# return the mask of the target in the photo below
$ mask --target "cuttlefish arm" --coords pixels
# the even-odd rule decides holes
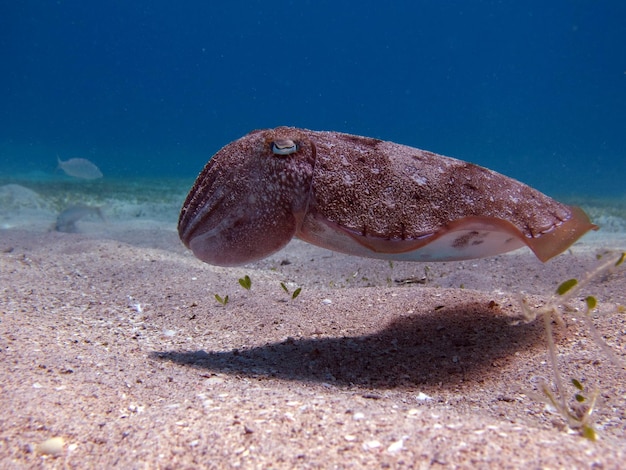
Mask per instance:
[[[221,149],[208,163],[196,181],[181,211],[178,230],[182,240],[201,260],[218,265],[237,265],[260,259],[281,249],[294,236],[321,247],[358,256],[411,261],[445,261],[486,257],[528,246],[543,262],[562,252],[589,230],[597,229],[581,209],[564,205],[517,181],[477,165],[394,143],[333,132],[319,132],[282,127],[271,130],[253,132]]]

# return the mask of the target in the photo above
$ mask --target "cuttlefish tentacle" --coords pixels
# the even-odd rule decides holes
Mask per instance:
[[[353,255],[389,259],[420,261],[460,260],[489,256],[528,246],[543,262],[562,252],[589,230],[597,229],[581,209],[562,204],[520,182],[474,164],[390,142],[333,132],[320,132],[284,127],[269,130],[255,131],[221,149],[207,164],[197,179],[182,208],[178,226],[181,239],[201,260],[218,265],[244,264],[267,256],[284,247],[294,236],[318,246]]]

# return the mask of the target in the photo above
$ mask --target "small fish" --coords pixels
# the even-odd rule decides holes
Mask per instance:
[[[98,215],[105,223],[107,218],[105,218],[101,207],[84,205],[71,205],[60,213],[57,218],[54,228],[56,231],[70,233],[75,233],[79,231],[75,223],[85,217],[92,215]]]
[[[72,158],[62,162],[57,155],[58,166],[57,169],[61,169],[68,175],[78,178],[90,180],[102,178],[103,174],[97,166],[89,160],[81,158]]]

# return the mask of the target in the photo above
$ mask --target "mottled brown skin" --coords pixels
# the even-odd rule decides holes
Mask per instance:
[[[209,161],[197,179],[182,208],[178,227],[181,240],[202,260],[215,265],[236,265],[262,258],[280,249],[295,235],[296,229],[303,219],[309,196],[315,160],[315,148],[305,131],[293,129],[288,134],[300,143],[299,152],[284,156],[274,154],[271,149],[272,143],[281,138],[285,131],[255,131],[221,149]]]
[[[562,204],[515,180],[473,164],[390,142],[333,132],[320,132],[284,127],[269,130],[255,131],[221,149],[206,165],[184,203],[179,220],[179,233],[182,240],[201,260],[218,265],[237,265],[263,258],[281,249],[294,236],[320,246],[354,255],[403,260],[432,261],[475,258],[505,252],[527,244],[542,261],[561,253],[588,230],[596,228],[581,209]]]

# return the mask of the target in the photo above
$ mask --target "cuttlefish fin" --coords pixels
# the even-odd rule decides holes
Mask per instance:
[[[325,248],[353,255],[395,260],[414,261],[453,261],[480,258],[502,254],[527,245],[539,259],[544,262],[564,251],[586,232],[597,228],[582,210],[576,207],[570,207],[571,215],[568,219],[533,236],[528,236],[509,221],[495,217],[469,216],[450,222],[436,231],[423,234],[417,238],[391,238],[369,233],[358,232],[324,220],[309,221],[298,234],[299,238]]]
[[[534,253],[540,260],[544,262],[565,251],[589,230],[599,230],[598,226],[592,223],[587,215],[581,208],[574,206],[570,206],[571,213],[571,217],[564,221],[559,225],[551,229],[532,238],[523,237],[525,243]]]

